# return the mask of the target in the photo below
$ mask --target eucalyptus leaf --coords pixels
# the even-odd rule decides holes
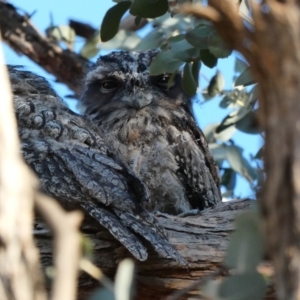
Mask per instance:
[[[188,95],[193,96],[196,94],[198,84],[197,83],[193,75],[192,70],[192,63],[186,63],[183,70],[182,86],[184,90]]]
[[[117,34],[109,41],[104,43],[101,43],[101,48],[109,50],[114,49],[128,50],[132,50],[140,43],[141,39],[135,32],[124,30],[119,30]]]
[[[263,157],[263,153],[264,147],[261,147],[258,151],[254,157],[256,159],[262,159]]]
[[[141,17],[142,18],[156,18],[165,14],[168,10],[168,0],[134,0],[130,8],[130,14]]]
[[[222,92],[225,86],[225,80],[221,73],[218,70],[216,74],[216,75],[212,77],[207,88],[207,92],[209,96],[214,97]]]
[[[135,25],[138,26],[140,25],[142,18],[138,16],[135,18]]]
[[[232,191],[234,190],[236,183],[237,174],[236,173],[233,169],[229,168],[225,168],[224,172],[221,178],[221,185],[225,186],[227,190]]]
[[[250,70],[250,67],[247,67],[240,75],[237,79],[234,85],[235,87],[238,86],[246,86],[251,85],[257,82],[253,79],[253,78],[252,74]]]
[[[114,293],[106,288],[101,288],[97,290],[87,299],[90,300],[116,300]]]
[[[174,43],[174,39],[170,39],[169,41],[171,46],[172,56],[176,58],[181,61],[187,62],[191,62],[192,61],[197,60],[200,58],[200,54],[198,49],[195,48],[184,39],[179,40],[175,42]]]
[[[264,252],[263,234],[262,231],[260,217],[258,211],[253,209],[239,216],[236,220],[236,231],[231,235],[227,252],[225,259],[225,264],[230,268],[235,268],[236,272],[241,274],[244,273],[255,272],[257,268],[258,264],[260,264],[263,258]]]
[[[100,31],[100,35],[102,42],[104,42],[108,41],[114,37],[117,33],[119,28],[120,20],[131,5],[131,1],[123,1],[118,3],[107,11],[104,17],[102,22]]]
[[[233,170],[234,170],[245,178],[251,183],[257,178],[257,174],[256,171],[250,164],[243,156],[242,152],[243,152],[242,148],[239,147],[234,145],[231,145],[226,147],[226,157],[229,163]]]
[[[219,125],[219,123],[213,123],[208,125],[203,129],[203,135],[204,133],[207,142],[210,143],[215,143],[216,141],[214,134],[215,136],[215,130]]]
[[[235,123],[235,127],[239,130],[246,133],[251,134],[257,134],[261,132],[261,130],[259,127],[258,122],[257,111],[249,111],[245,116]]]
[[[182,66],[183,62],[173,57],[171,51],[165,51],[157,54],[153,60],[151,64],[149,69],[151,75],[159,75],[165,73],[173,73],[177,70]]]
[[[226,130],[230,127],[235,127],[236,129],[236,124],[248,114],[251,110],[252,109],[250,105],[249,107],[243,107],[239,109],[234,111],[229,114],[224,118],[219,126],[216,130],[217,135],[218,134],[225,130]]]
[[[225,160],[227,159],[226,145],[222,145],[215,143],[211,143],[210,142],[209,147],[211,151],[215,161],[219,164],[220,164]]]
[[[201,60],[203,63],[205,65],[210,68],[216,67],[218,59],[212,54],[210,52],[208,49],[202,49],[204,50],[200,50],[200,54]]]
[[[213,31],[209,34],[207,42],[209,51],[216,57],[219,58],[224,58],[228,57],[231,53],[232,51],[226,44],[217,31]]]
[[[76,35],[74,29],[67,25],[58,25],[60,26],[55,26],[51,27],[46,30],[47,34],[47,36],[51,37],[58,41],[63,41],[70,45],[74,43]]]
[[[219,299],[226,300],[258,300],[263,299],[266,292],[267,286],[265,281],[262,275],[256,272],[251,273],[239,275],[234,275],[224,279],[224,281],[220,284],[219,291]]]
[[[220,280],[210,280],[206,282],[205,283],[201,288],[201,294],[202,294],[208,299],[221,300],[223,299],[220,299],[218,294],[219,288],[221,283]]]
[[[193,60],[192,66],[192,70],[193,78],[194,76],[196,83],[197,81],[197,85],[198,85],[199,79],[199,74],[201,66],[201,62],[198,60],[194,61]]]
[[[163,40],[163,32],[162,32],[158,30],[153,30],[148,34],[139,42],[135,48],[135,50],[139,50],[139,51],[157,48],[159,47]]]
[[[101,41],[100,38],[100,33],[101,32],[97,31],[94,36],[90,39],[86,41],[86,42],[80,51],[80,54],[84,57],[88,59],[89,59],[95,56],[100,50],[99,46]]]
[[[237,73],[242,73],[247,67],[248,69],[248,64],[242,60],[237,57],[236,56],[234,71]]]
[[[208,38],[209,34],[215,30],[213,26],[207,25],[201,25],[189,31],[185,34],[185,37],[188,42],[195,47],[199,49],[208,49]]]
[[[221,132],[219,129],[221,125],[221,123],[216,129],[215,134],[216,135],[214,135],[217,140],[222,142],[226,142],[230,140],[235,132],[236,132],[236,130],[235,126],[231,126],[223,127],[222,128]]]

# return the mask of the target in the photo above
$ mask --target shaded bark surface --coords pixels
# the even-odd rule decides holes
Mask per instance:
[[[173,291],[184,288],[200,278],[211,274],[219,267],[223,260],[227,245],[229,235],[234,229],[234,220],[237,215],[249,208],[253,201],[249,200],[235,201],[220,204],[213,208],[204,210],[200,215],[183,218],[162,214],[157,216],[159,223],[165,228],[171,243],[189,263],[188,267],[176,264],[176,261],[159,258],[157,254],[149,249],[149,258],[144,262],[136,262],[137,266],[137,295],[136,299],[163,299]],[[104,273],[110,277],[114,276],[118,262],[125,257],[131,257],[130,253],[105,230],[100,228],[98,224],[94,225],[93,221],[89,219],[82,227],[83,233],[90,238],[94,245],[94,263],[103,270]],[[37,220],[36,223],[34,233],[37,244],[41,252],[41,260],[43,267],[52,266],[51,235],[49,231],[41,221]],[[86,274],[82,274],[79,280],[78,291],[80,300],[86,299],[99,285],[96,281],[92,279]],[[197,295],[197,291],[193,291],[188,294],[186,298]]]

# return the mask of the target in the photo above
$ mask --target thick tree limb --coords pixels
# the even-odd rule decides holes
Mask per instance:
[[[138,294],[136,299],[163,299],[173,291],[187,287],[193,282],[204,276],[211,275],[222,263],[227,246],[228,237],[234,228],[233,222],[236,216],[242,212],[248,209],[252,202],[251,200],[222,203],[214,208],[205,210],[199,216],[183,218],[179,218],[175,216],[163,215],[158,216],[159,223],[166,229],[170,241],[183,257],[187,260],[189,264],[188,268],[178,265],[175,261],[159,258],[154,251],[149,251],[149,258],[143,262],[137,262],[137,284]],[[131,257],[128,251],[120,244],[105,230],[100,228],[98,224],[92,225],[90,221],[83,226],[83,232],[93,241],[95,249],[94,256],[94,263],[103,270],[105,274],[111,277],[114,275],[118,262],[125,257]],[[43,267],[51,266],[51,248],[49,246],[51,235],[42,222],[37,222],[35,228],[35,237],[38,245],[41,251]],[[86,299],[88,295],[98,286],[98,283],[86,275],[80,277],[79,286],[79,299]],[[198,294],[198,290],[194,290],[188,293],[189,296]]]
[[[299,100],[300,90],[300,14],[299,1],[277,1],[269,0],[258,2],[250,0],[253,19],[253,25],[246,27],[244,23],[232,1],[228,0],[209,0],[210,8],[214,10],[214,14],[208,14],[206,8],[199,6],[185,6],[183,10],[196,16],[211,20],[219,32],[228,44],[242,53],[249,62],[253,74],[259,85],[260,124],[266,135],[264,154],[265,168],[267,176],[260,199],[260,203],[263,210],[266,239],[270,256],[273,258],[277,280],[277,294],[279,299],[299,299],[300,291],[300,198],[300,130],[299,120],[300,110]],[[216,13],[219,18],[212,18]]]
[[[14,6],[0,1],[0,28],[3,40],[7,44],[18,53],[21,53],[27,56],[36,63],[50,73],[56,76],[57,80],[65,84],[79,96],[81,89],[81,80],[89,64],[87,60],[79,55],[71,51],[62,49],[40,33],[31,23],[28,16],[19,14]]]

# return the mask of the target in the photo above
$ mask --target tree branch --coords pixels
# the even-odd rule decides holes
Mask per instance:
[[[32,25],[28,16],[19,14],[14,6],[0,1],[0,28],[3,40],[7,44],[18,53],[21,53],[25,55],[47,71],[55,76],[57,80],[65,84],[78,95],[80,95],[81,89],[81,81],[90,63],[86,59],[71,51],[62,49],[37,31],[35,27]]]
[[[155,299],[163,299],[172,292],[186,287],[200,278],[210,276],[217,270],[222,263],[227,246],[229,236],[234,229],[234,220],[237,215],[248,209],[252,202],[251,200],[222,203],[214,208],[205,210],[198,216],[183,218],[162,214],[157,216],[160,225],[164,227],[166,231],[170,242],[188,262],[188,268],[177,264],[175,261],[161,258],[153,251],[148,246],[149,258],[143,262],[136,261],[137,267],[137,294],[136,299],[150,300]],[[127,257],[131,257],[130,253],[105,230],[98,226],[100,225],[90,219],[84,223],[82,229],[83,233],[94,243],[94,263],[108,276],[112,278],[114,276],[118,262]],[[40,248],[42,256],[43,267],[51,266],[51,251],[47,242],[51,236],[43,223],[38,221],[35,232],[35,237]],[[78,288],[79,292],[78,299],[85,299],[92,293],[99,283],[83,273],[80,277]],[[182,299],[199,294],[198,289],[193,289],[186,295]]]
[[[54,240],[55,247],[54,254],[55,278],[52,288],[51,299],[54,300],[61,300],[59,299],[71,300],[76,299],[77,287],[77,280],[79,267],[79,263],[81,256],[81,238],[79,228],[83,218],[83,214],[79,211],[69,212],[71,213],[65,212],[57,202],[45,195],[41,194],[37,194],[35,198],[35,204],[38,210],[51,229],[54,234],[55,239]]]
[[[20,155],[16,121],[13,111],[13,104],[8,77],[4,65],[2,53],[0,48],[0,71],[1,93],[0,128],[0,233],[0,291],[1,299],[6,300],[14,299],[17,300],[45,300],[46,298],[43,287],[43,277],[39,267],[39,256],[34,244],[32,236],[33,214],[33,200],[34,190],[37,185],[37,181],[24,163]]]

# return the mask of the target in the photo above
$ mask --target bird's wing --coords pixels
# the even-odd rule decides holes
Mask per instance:
[[[187,197],[193,208],[203,209],[221,202],[220,183],[218,169],[210,151],[208,145],[202,132],[193,120],[192,116],[188,115],[184,118],[178,118],[176,115],[172,117],[176,119],[174,121],[181,134],[173,139],[174,144],[173,149],[178,166],[177,174],[185,186]]]

